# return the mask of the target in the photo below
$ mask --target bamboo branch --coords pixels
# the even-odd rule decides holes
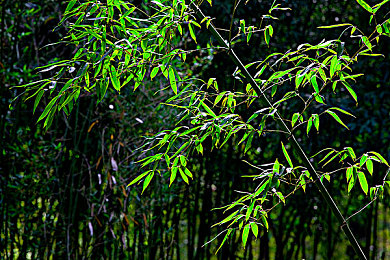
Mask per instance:
[[[359,244],[344,217],[340,211],[337,205],[321,181],[319,176],[314,167],[291,131],[285,123],[277,110],[274,115],[279,127],[284,131],[288,133],[288,139],[310,174],[318,180],[314,183],[319,190],[328,205],[339,222],[341,227],[359,258],[360,259],[367,259]],[[208,29],[212,35],[216,38],[219,43],[228,50],[228,54],[234,63],[238,66],[242,73],[246,76],[246,80],[250,83],[259,97],[261,102],[272,109],[275,109],[269,100],[240,60],[235,53],[229,46],[228,42],[222,38],[211,22]],[[205,16],[200,9],[195,3],[191,2],[191,8],[197,15],[200,20],[204,20]]]

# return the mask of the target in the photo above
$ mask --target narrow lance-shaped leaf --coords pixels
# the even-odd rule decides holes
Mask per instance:
[[[169,67],[169,79],[171,87],[174,93],[177,94],[178,92],[178,91],[175,75],[174,69],[171,67]]]
[[[366,162],[366,166],[368,171],[370,174],[371,176],[373,173],[373,163],[371,159],[368,159]]]
[[[361,187],[365,194],[367,195],[368,191],[368,184],[364,173],[360,171],[357,172],[357,173],[360,184]]]
[[[252,232],[257,239],[258,236],[258,227],[256,223],[252,222],[250,224]]]
[[[332,111],[328,110],[324,111],[331,115],[334,119],[342,125],[349,130],[349,129],[342,121],[338,116],[337,114]]]
[[[247,241],[249,233],[250,228],[250,224],[246,224],[243,230],[242,235],[242,243],[244,247],[245,248]]]
[[[143,187],[142,194],[148,186],[152,179],[154,175],[154,172],[150,173],[145,179],[143,185]]]
[[[188,185],[189,183],[189,181],[187,176],[181,168],[179,168],[179,171],[182,178]]]
[[[127,187],[132,185],[139,181],[140,180],[145,176],[151,172],[151,170],[150,170],[148,171],[147,171],[143,173],[138,176],[131,182],[127,185]]]
[[[373,10],[372,9],[365,1],[361,0],[356,0],[364,9],[371,13],[373,13]]]
[[[195,41],[196,44],[197,42],[196,37],[191,23],[192,22],[188,23],[189,30],[191,38]]]
[[[290,157],[288,154],[286,149],[282,141],[281,143],[283,152],[286,158],[286,159],[288,162],[291,168],[294,168]]]
[[[38,122],[47,116],[48,114],[51,110],[53,106],[56,103],[57,99],[61,96],[57,96],[53,98],[46,107],[42,114],[41,115],[38,119],[37,122]]]
[[[110,72],[111,80],[112,84],[116,91],[117,90],[119,93],[120,89],[120,83],[118,77],[117,72],[114,66],[112,65],[111,64]]]

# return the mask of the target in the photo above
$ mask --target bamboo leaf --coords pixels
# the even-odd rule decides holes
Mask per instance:
[[[38,119],[37,122],[38,122],[47,116],[48,114],[51,110],[53,106],[56,103],[57,99],[61,96],[57,96],[53,98],[46,107],[41,115]]]
[[[246,224],[243,230],[242,235],[242,243],[244,247],[245,248],[247,241],[249,233],[250,228],[250,224]]]
[[[357,173],[360,184],[361,187],[365,194],[367,195],[368,191],[368,184],[364,173],[360,171],[357,172]]]
[[[373,173],[373,163],[371,159],[368,159],[366,162],[366,167],[368,171],[370,174],[371,176]]]
[[[128,187],[134,184],[144,177],[145,176],[151,172],[151,170],[149,170],[145,172],[136,177],[133,181],[128,184],[127,187]]]
[[[252,232],[257,239],[258,236],[258,226],[255,222],[251,222],[250,224]]]
[[[288,154],[286,149],[282,141],[281,143],[283,152],[286,158],[286,159],[288,162],[291,168],[294,168],[290,157]]]
[[[373,10],[372,9],[365,1],[361,0],[356,0],[364,9],[371,13],[373,13]]]
[[[332,25],[322,26],[317,27],[317,28],[326,29],[341,27],[348,26],[352,26],[352,24],[348,23],[344,23],[340,24],[336,24]]]
[[[337,114],[332,111],[328,110],[324,111],[331,115],[334,119],[342,125],[349,130],[349,129],[342,121],[338,116]]]
[[[168,70],[169,74],[169,79],[171,87],[174,93],[177,95],[178,91],[174,69],[170,66]]]
[[[154,172],[150,173],[145,179],[143,184],[143,188],[142,193],[143,193],[150,183],[154,175]]]

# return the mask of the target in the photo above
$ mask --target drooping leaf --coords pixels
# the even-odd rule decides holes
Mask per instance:
[[[300,114],[297,112],[293,114],[292,119],[292,124],[291,122],[293,128],[298,119]]]
[[[366,164],[367,169],[371,176],[373,173],[373,163],[371,159],[367,159]]]
[[[328,110],[324,111],[331,115],[334,119],[342,125],[349,130],[349,129],[342,121],[335,112]]]
[[[368,152],[376,156],[380,159],[382,163],[386,164],[388,166],[390,165],[388,163],[382,155],[376,152],[372,151],[370,152]]]
[[[242,243],[244,248],[245,248],[247,241],[250,229],[250,224],[246,224],[243,230],[242,235]]]
[[[363,0],[356,0],[364,9],[371,13],[373,13],[373,11],[371,7]]]
[[[286,158],[286,159],[288,162],[291,168],[294,168],[290,157],[288,154],[286,149],[282,141],[281,143],[283,152]]]
[[[179,171],[181,176],[184,181],[188,184],[189,184],[189,181],[187,176],[181,168],[180,166]]]
[[[174,69],[170,66],[168,71],[169,73],[169,79],[171,87],[174,93],[177,95],[178,91],[176,80]]]
[[[148,186],[152,179],[154,175],[154,172],[150,173],[145,179],[143,185],[143,187],[142,194]]]
[[[361,187],[365,194],[367,195],[368,191],[368,184],[364,173],[360,171],[357,172],[357,173],[360,184]]]
[[[133,181],[128,184],[127,187],[132,185],[139,181],[140,180],[145,176],[151,172],[151,170],[149,170],[145,172],[136,177]]]
[[[250,224],[252,232],[257,239],[258,236],[258,227],[256,223],[255,222],[251,222]]]

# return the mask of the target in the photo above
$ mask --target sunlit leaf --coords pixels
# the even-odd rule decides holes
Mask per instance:
[[[368,184],[364,173],[360,171],[357,172],[357,173],[360,184],[361,187],[365,194],[369,193],[368,192]]]
[[[331,115],[334,119],[342,125],[349,130],[349,129],[342,121],[338,116],[337,114],[332,111],[328,110],[324,111]]]
[[[283,152],[286,158],[286,159],[288,162],[291,168],[294,168],[290,157],[288,154],[286,149],[282,141],[281,143]]]
[[[143,185],[143,187],[142,194],[148,186],[152,179],[154,175],[154,172],[150,173],[145,179]]]
[[[252,232],[257,239],[258,236],[258,227],[256,223],[255,222],[251,222],[250,224]]]
[[[364,9],[371,13],[373,13],[373,10],[372,9],[365,1],[361,0],[356,0]]]
[[[247,241],[249,233],[250,228],[250,224],[246,224],[243,230],[242,235],[242,243],[244,247],[245,248]]]

